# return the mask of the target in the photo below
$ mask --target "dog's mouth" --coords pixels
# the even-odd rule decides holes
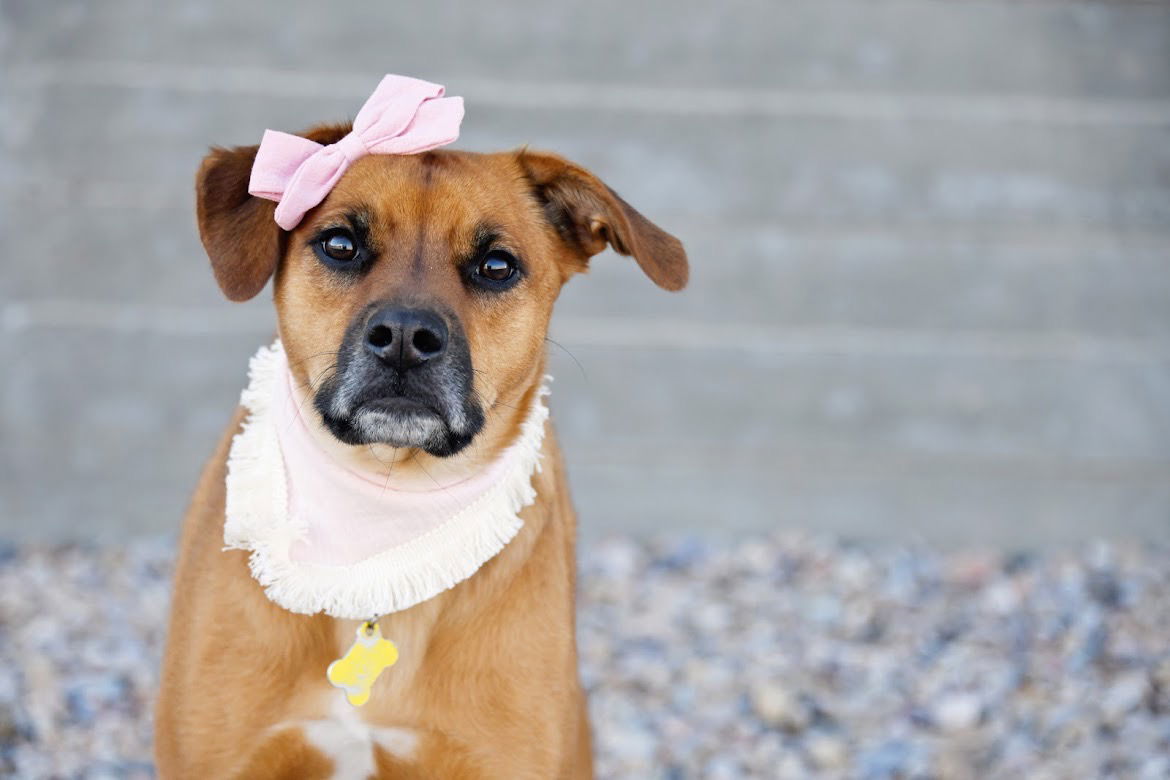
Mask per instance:
[[[484,414],[472,386],[471,357],[461,331],[453,326],[449,342],[441,358],[410,366],[394,366],[378,358],[353,332],[363,332],[353,327],[338,351],[335,371],[316,389],[313,401],[326,427],[338,440],[351,445],[383,444],[398,448],[416,448],[438,457],[450,456],[465,448],[484,426]]]
[[[438,366],[424,370],[394,371],[359,356],[355,359],[339,361],[338,369],[316,392],[314,402],[330,432],[342,442],[353,445],[384,444],[399,448],[417,448],[439,457],[452,455],[466,447],[483,426],[483,414],[471,388],[469,369],[466,373],[452,366]]]
[[[378,442],[400,447],[434,448],[434,442],[443,442],[450,438],[450,426],[438,411],[416,400],[400,397],[376,398],[363,403],[355,409],[352,415],[352,427],[358,430],[363,443]]]
[[[356,383],[340,372],[331,380],[324,383],[315,396],[315,402],[326,426],[334,436],[344,443],[353,445],[384,444],[399,448],[417,448],[439,457],[453,455],[467,446],[482,427],[483,417],[478,405],[469,398],[457,399],[456,394],[444,392],[430,394],[429,399],[400,394],[382,394],[375,388],[353,389]],[[351,370],[349,374],[362,372]]]

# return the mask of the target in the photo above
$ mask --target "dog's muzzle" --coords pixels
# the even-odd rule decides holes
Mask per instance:
[[[369,307],[351,323],[339,351],[336,369],[315,393],[314,401],[328,428],[339,440],[349,444],[380,444],[421,449],[435,456],[449,456],[466,447],[483,426],[483,413],[472,388],[472,366],[468,345],[457,320],[434,309],[400,304],[380,304]]]

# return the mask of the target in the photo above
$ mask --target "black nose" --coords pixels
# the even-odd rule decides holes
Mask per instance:
[[[390,366],[401,369],[411,368],[440,357],[446,349],[448,338],[448,329],[442,317],[432,311],[389,306],[377,310],[368,321],[364,345],[371,353]]]

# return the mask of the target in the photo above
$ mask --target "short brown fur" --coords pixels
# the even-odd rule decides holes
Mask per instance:
[[[354,315],[372,301],[398,297],[435,301],[458,314],[476,367],[474,388],[486,411],[486,426],[467,449],[448,459],[385,447],[352,448],[323,436],[322,444],[362,468],[383,469],[391,461],[398,475],[443,478],[472,473],[513,440],[545,370],[545,330],[561,285],[607,245],[635,257],[649,277],[665,289],[680,289],[688,279],[685,253],[676,239],[657,228],[584,169],[553,155],[525,151],[486,155],[443,150],[413,157],[368,157],[354,164],[322,204],[289,233],[276,228],[271,203],[246,195],[246,182],[256,147],[212,150],[197,176],[199,230],[221,289],[233,301],[253,297],[272,276],[280,332],[296,381],[309,393],[328,374],[341,337]],[[381,618],[381,630],[400,646],[400,662],[380,677],[360,717],[371,726],[407,730],[418,741],[403,754],[372,747],[376,778],[591,778],[590,731],[578,675],[574,628],[575,522],[560,454],[551,425],[544,442],[543,470],[533,476],[538,499],[521,513],[525,525],[518,536],[468,580],[419,606]],[[238,410],[204,471],[184,523],[156,723],[156,761],[162,778],[257,777],[330,777],[335,764],[305,737],[304,724],[327,719],[340,693],[326,683],[323,669],[350,644],[356,622],[290,613],[270,603],[248,571],[245,553],[223,550],[225,462],[244,413]],[[454,265],[482,225],[490,225],[524,256],[527,274],[520,287],[497,300],[468,289]],[[340,280],[317,260],[307,244],[321,227],[355,209],[367,214],[380,259],[360,280]],[[349,128],[330,125],[305,134],[321,143],[334,141]]]

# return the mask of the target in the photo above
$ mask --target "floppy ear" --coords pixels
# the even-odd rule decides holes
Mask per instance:
[[[248,193],[248,185],[258,145],[231,148],[213,148],[203,161],[196,176],[196,211],[200,238],[209,257],[216,280],[225,296],[232,301],[245,301],[258,294],[272,275],[283,252],[287,235],[274,221],[275,202],[255,197]],[[315,128],[301,135],[323,144],[334,143],[349,130],[347,125],[328,125]]]
[[[620,254],[632,255],[647,276],[660,287],[673,291],[681,290],[688,281],[689,271],[686,253],[680,241],[655,225],[632,207],[589,171],[557,155],[524,149],[517,153],[517,158],[548,218],[568,245],[580,253],[582,271],[588,258],[604,250],[607,244]]]
[[[226,297],[233,301],[245,301],[259,293],[273,273],[283,248],[285,234],[274,221],[275,202],[254,197],[247,192],[251,169],[258,146],[229,148],[214,148],[202,162],[196,178],[196,209],[200,238],[209,257],[217,283]]]

